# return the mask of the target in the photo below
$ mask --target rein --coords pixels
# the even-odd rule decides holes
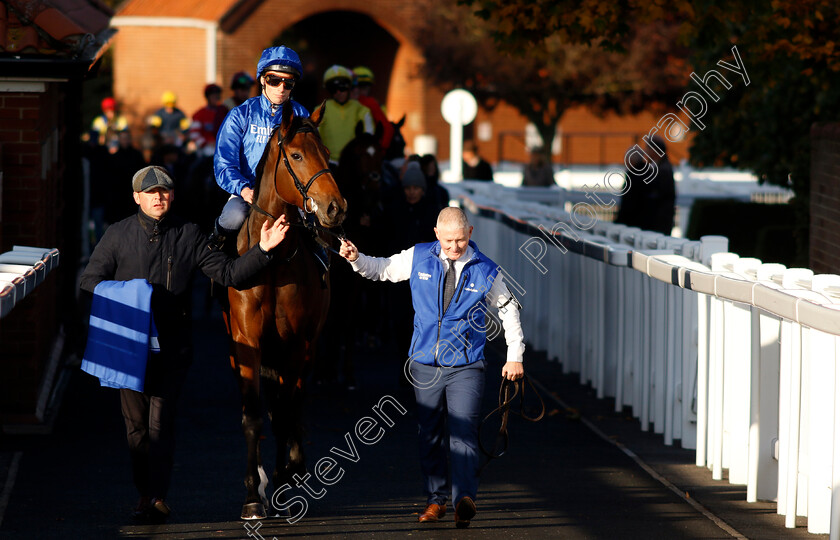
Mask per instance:
[[[488,414],[479,424],[478,431],[478,437],[479,447],[483,454],[487,457],[487,461],[482,465],[477,474],[478,477],[491,461],[504,455],[508,449],[509,443],[508,422],[515,396],[520,395],[519,411],[512,411],[527,421],[536,422],[542,419],[545,413],[545,403],[528,377],[524,375],[522,381],[511,381],[503,378],[499,394],[499,406]],[[500,429],[492,452],[487,450],[482,442],[481,432],[484,425],[497,411],[501,417]],[[541,411],[536,417],[530,417],[524,413],[524,397],[526,380],[530,386],[532,390],[540,401]]]
[[[324,233],[334,237],[340,241],[344,239],[343,228],[340,233],[333,232],[332,230],[315,223],[309,223],[305,220],[301,223],[296,222],[287,224],[291,227],[296,227],[305,229],[313,234],[313,238],[319,245],[335,254],[340,255],[340,253],[321,238],[318,233]],[[255,203],[248,203],[253,210],[259,213],[271,218],[276,221],[278,218],[274,216],[260,207]]]
[[[292,168],[283,142],[283,137],[278,137],[278,144],[281,156],[286,168],[302,198],[301,208],[305,214],[313,214],[317,209],[317,205],[313,199],[308,196],[308,191],[316,179],[325,174],[332,171],[328,168],[324,168],[312,175],[304,186]],[[320,237],[319,233],[323,232],[340,240],[344,239],[343,229],[341,234],[334,233],[329,229],[314,223],[308,223],[305,218],[302,223],[289,223],[289,226],[303,228],[312,233],[315,241],[324,248],[336,254],[340,254]],[[252,202],[248,205],[255,211],[276,221],[277,217],[258,206],[256,202]],[[294,133],[313,133],[315,129],[305,124]],[[276,180],[280,159],[275,162],[274,176],[275,180],[274,188],[279,198],[276,184]],[[307,201],[311,201],[311,211],[308,207]]]

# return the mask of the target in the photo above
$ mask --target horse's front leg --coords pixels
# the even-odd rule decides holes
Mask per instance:
[[[262,467],[259,444],[263,425],[260,397],[260,371],[261,361],[260,342],[264,326],[265,315],[259,307],[253,309],[255,300],[250,295],[244,294],[239,297],[247,299],[234,308],[233,304],[230,321],[233,344],[232,364],[239,382],[242,402],[242,427],[246,442],[247,452],[246,472],[244,481],[247,492],[246,498],[240,517],[247,520],[262,519],[266,517],[265,497],[260,492],[261,477],[265,476]]]
[[[287,499],[284,493],[301,482],[306,474],[305,457],[303,446],[303,383],[305,355],[303,344],[295,344],[285,349],[283,375],[280,381],[272,381],[272,387],[277,383],[276,390],[270,392],[266,389],[271,421],[271,426],[277,446],[277,460],[272,479],[275,491],[272,500],[281,516],[289,516],[289,508],[285,503]]]

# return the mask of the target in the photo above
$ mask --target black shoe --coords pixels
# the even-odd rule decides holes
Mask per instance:
[[[224,250],[225,245],[227,238],[227,232],[224,228],[220,226],[218,219],[216,219],[213,229],[208,238],[208,248],[214,251],[220,251]]]
[[[151,507],[151,501],[150,497],[145,496],[141,496],[135,508],[132,513],[132,517],[136,520],[140,521],[144,521],[148,519],[148,513]]]

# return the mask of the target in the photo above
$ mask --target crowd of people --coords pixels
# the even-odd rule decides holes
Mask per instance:
[[[223,88],[213,83],[204,88],[205,105],[189,117],[177,107],[177,96],[169,90],[162,95],[160,108],[148,117],[141,150],[133,144],[129,125],[113,98],[107,98],[86,139],[84,162],[90,185],[90,201],[96,246],[81,279],[82,290],[96,295],[101,285],[144,279],[149,283],[150,311],[160,330],[160,354],[146,367],[146,387],[123,386],[120,393],[132,461],[133,478],[140,496],[134,514],[140,520],[165,521],[172,511],[166,501],[173,460],[175,406],[191,358],[189,290],[192,273],[199,269],[225,286],[238,286],[272,262],[271,250],[282,242],[288,227],[282,215],[270,229],[266,221],[259,244],[238,258],[228,242],[244,222],[253,202],[257,170],[271,131],[281,120],[283,107],[291,107],[296,116],[309,117],[309,111],[290,97],[304,70],[299,56],[287,46],[266,48],[258,61],[255,79],[243,70],[232,77],[229,100],[222,101]],[[434,343],[433,319],[458,329],[464,327],[482,302],[500,310],[509,351],[501,374],[509,380],[521,379],[524,344],[516,303],[495,266],[470,239],[473,229],[463,211],[449,207],[449,192],[440,183],[440,169],[434,155],[405,155],[395,124],[370,92],[376,78],[370,68],[333,65],[324,72],[322,82],[329,97],[318,130],[336,168],[346,146],[363,133],[376,135],[384,154],[375,209],[361,217],[363,225],[379,232],[379,243],[368,252],[392,257],[370,257],[360,254],[352,241],[343,241],[339,252],[363,278],[394,281],[394,293],[387,295],[390,317],[387,330],[402,358],[412,343]],[[476,513],[478,452],[477,425],[484,382],[484,333],[467,331],[469,354],[453,359],[445,383],[431,388],[412,383],[422,413],[418,419],[426,507],[418,521],[431,523],[444,517],[448,500],[453,504],[456,526],[465,528]],[[492,170],[473,143],[465,147],[465,176],[492,181]],[[435,356],[418,357],[404,373],[410,380],[427,379],[440,367]],[[445,282],[445,286],[438,304],[429,285]],[[433,281],[418,283],[413,276],[419,266]],[[447,433],[459,455],[450,457],[445,443]],[[209,204],[204,190],[222,195],[216,204]],[[213,213],[208,217],[187,211],[197,206]],[[489,295],[463,293],[465,283],[469,292],[490,291]],[[208,227],[203,233],[192,221]],[[172,205],[177,191],[180,206]]]

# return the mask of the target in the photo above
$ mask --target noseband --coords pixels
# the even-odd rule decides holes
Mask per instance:
[[[317,204],[312,198],[308,196],[308,191],[316,179],[322,175],[331,172],[329,168],[325,168],[315,173],[304,186],[294,171],[288,159],[288,155],[283,142],[283,137],[278,137],[278,145],[280,149],[280,154],[287,170],[294,182],[295,186],[302,196],[302,209],[307,213],[314,213],[317,209]],[[295,134],[304,133],[311,133],[315,131],[311,126],[304,125],[295,132]],[[276,180],[277,170],[279,163],[279,159],[275,164],[275,171],[274,175]],[[307,202],[311,200],[311,207]],[[275,190],[277,189],[275,179]]]
[[[314,214],[317,209],[317,203],[308,195],[308,191],[316,179],[322,175],[331,172],[329,168],[325,168],[317,172],[310,178],[305,186],[301,182],[292,168],[281,136],[278,142],[282,159],[287,169],[303,199],[302,209],[305,213]],[[311,223],[304,219],[302,223],[289,223],[290,226],[296,226],[309,230],[313,235],[313,239],[320,245],[331,252],[340,254],[317,234],[323,232],[333,236],[340,240],[344,238],[343,229],[341,233],[336,233],[317,224]],[[274,220],[279,219],[263,209],[254,202],[249,204],[254,210]],[[304,125],[294,133],[311,133],[315,131],[311,126]],[[275,164],[274,176],[275,180],[275,192],[280,196],[276,186],[276,179],[279,162],[278,159]],[[308,208],[307,201],[312,201],[311,208]],[[290,258],[297,254],[297,249],[294,254]]]

